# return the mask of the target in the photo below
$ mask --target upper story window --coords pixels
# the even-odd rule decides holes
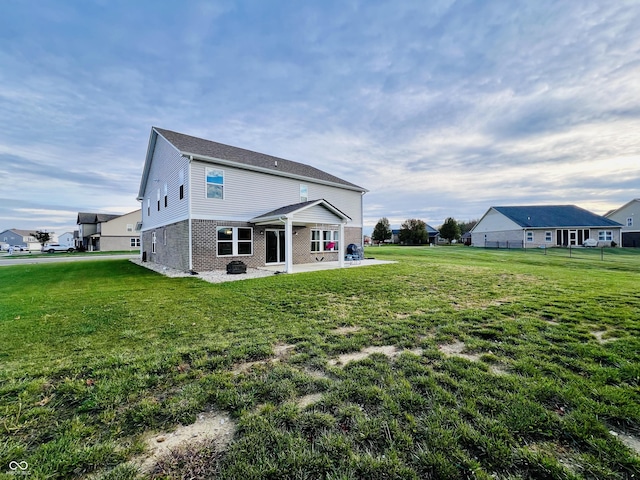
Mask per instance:
[[[160,188],[158,188],[157,193],[157,210],[160,211]]]
[[[168,187],[167,183],[164,183],[164,207],[166,208],[168,205]]]
[[[179,199],[183,199],[184,197],[184,169],[179,170]]]
[[[206,167],[206,197],[214,199],[223,199],[224,189],[224,171],[214,168]]]
[[[628,217],[626,221],[626,226],[629,227],[633,226],[633,217]]]
[[[127,224],[126,227],[126,231],[128,232],[132,232],[134,227],[134,225],[132,224]]]
[[[300,184],[300,202],[307,202],[308,200],[308,189],[307,185],[303,184]]]
[[[147,198],[147,216],[150,216],[150,198]]]

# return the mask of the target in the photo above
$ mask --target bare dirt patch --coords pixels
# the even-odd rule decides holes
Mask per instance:
[[[224,450],[231,441],[236,429],[236,425],[227,414],[211,412],[200,413],[195,423],[178,427],[175,431],[166,433],[156,433],[144,439],[148,449],[146,454],[133,461],[144,472],[149,472],[160,459],[173,451],[192,443],[207,441],[213,441],[220,450]]]
[[[590,332],[597,340],[600,344],[604,344],[613,341],[613,339],[609,338],[604,338],[604,335],[608,332],[604,331],[594,331]]]
[[[357,326],[343,326],[345,327],[340,327],[335,329],[330,332],[331,333],[339,335],[346,335],[350,334],[355,333],[361,330],[361,328]]]
[[[439,345],[438,348],[441,352],[447,356],[455,356],[463,358],[471,361],[476,362],[480,361],[480,355],[476,354],[462,353],[466,347],[464,343],[460,341],[457,341],[451,344],[447,344]]]
[[[316,403],[322,398],[322,393],[317,393],[313,394],[310,394],[299,398],[296,403],[299,408],[304,408],[309,405]]]
[[[636,454],[640,455],[640,439],[634,436],[621,432],[614,430],[610,430],[610,434],[616,437],[624,444],[628,447],[636,452]]]
[[[283,344],[276,344],[273,349],[275,357],[271,357],[267,359],[243,363],[235,365],[231,372],[237,375],[248,372],[252,367],[258,365],[263,365],[277,363],[283,359],[289,356],[291,352],[295,349],[295,345]]]
[[[350,362],[364,359],[375,353],[380,353],[388,357],[393,358],[405,351],[408,351],[417,355],[421,355],[423,350],[420,348],[409,350],[403,350],[393,346],[370,346],[360,351],[341,355],[336,359],[329,360],[329,365],[345,365]]]

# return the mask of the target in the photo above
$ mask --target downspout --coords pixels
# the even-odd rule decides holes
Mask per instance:
[[[366,192],[361,192],[361,244],[364,252],[364,215],[363,198]],[[346,250],[343,252],[346,253]]]
[[[189,271],[193,271],[193,258],[192,235],[192,209],[191,180],[192,182],[191,169],[193,156],[189,156],[187,175],[188,183],[188,255]]]

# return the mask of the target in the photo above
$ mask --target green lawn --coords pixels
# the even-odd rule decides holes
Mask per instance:
[[[223,451],[211,442],[190,445],[161,462],[149,476],[156,478],[444,479],[615,479],[640,478],[640,456],[629,446],[640,439],[640,252],[618,249],[572,251],[572,259],[564,249],[515,251],[446,247],[431,248],[371,247],[365,255],[394,260],[396,264],[272,277],[214,285],[194,278],[166,278],[123,260],[0,267],[0,474],[15,478],[10,462],[27,462],[29,478],[77,478],[124,479],[143,478],[128,461],[145,454],[144,436],[193,423],[200,413],[212,410],[231,415],[237,428],[232,442]],[[335,360],[368,347],[396,347],[397,356],[378,353],[345,364]],[[313,393],[314,404],[302,405],[298,401]]]

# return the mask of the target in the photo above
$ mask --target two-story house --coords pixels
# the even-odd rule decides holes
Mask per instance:
[[[77,219],[77,223],[79,227],[77,240],[82,247],[89,251],[111,251],[140,250],[140,233],[136,230],[136,226],[140,223],[141,217],[141,211],[139,209],[123,215],[115,214],[90,213],[82,212],[78,213]]]
[[[142,226],[141,230],[143,259],[178,269],[200,271],[223,269],[232,261],[240,260],[250,267],[282,264],[285,272],[292,272],[294,264],[311,263],[322,260],[343,262],[347,244],[362,244],[364,188],[308,165],[171,131],[152,127],[138,197],[142,204]]]
[[[640,247],[640,199],[634,199],[621,207],[606,214],[605,217],[618,223],[622,224],[622,234],[621,245],[624,247]]]

